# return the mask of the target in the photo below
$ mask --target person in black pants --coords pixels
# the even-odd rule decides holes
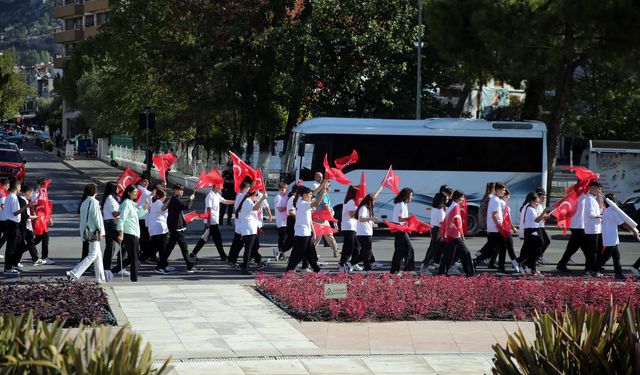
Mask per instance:
[[[5,220],[4,227],[4,233],[7,239],[4,266],[4,275],[16,275],[22,272],[18,266],[18,246],[20,238],[19,226],[21,213],[25,211],[27,206],[21,208],[19,200],[16,194],[21,189],[21,184],[19,180],[12,180],[5,201],[2,215]]]
[[[5,178],[0,178],[0,209],[4,209],[4,203],[9,193],[9,183],[10,185],[9,179]],[[0,211],[0,248],[5,245],[7,241],[7,237],[5,234],[4,223],[6,220],[1,210]]]
[[[445,185],[440,187],[440,191],[434,197],[432,203],[430,223],[433,227],[430,231],[431,240],[420,269],[420,273],[428,273],[428,267],[433,263],[440,263],[444,246],[444,245],[440,236],[440,227],[444,221],[447,203],[450,199],[453,192],[452,189]]]
[[[117,184],[111,180],[106,184],[101,203],[105,233],[105,247],[103,257],[103,266],[105,270],[110,270],[112,261],[113,254],[116,250],[117,252],[118,265],[122,263],[122,252],[117,250],[119,247],[117,240],[118,232],[116,225],[116,221],[119,215],[119,205],[117,195]]]
[[[405,271],[413,271],[414,265],[414,250],[408,233],[399,231],[394,234],[394,250],[390,272],[393,274],[400,271],[402,260],[405,259]],[[394,199],[394,207],[392,220],[397,223],[400,224],[406,223],[409,219],[408,203],[410,203],[413,197],[413,191],[409,188],[403,188]]]
[[[585,245],[586,249],[585,256],[585,271],[584,276],[588,277],[597,276],[602,276],[599,271],[598,265],[602,252],[602,238],[601,234],[602,228],[602,212],[601,203],[603,206],[602,186],[599,182],[594,181],[589,184],[589,192],[585,200],[584,222],[585,224]]]
[[[39,260],[37,251],[34,242],[34,235],[31,220],[37,218],[37,216],[33,215],[30,209],[32,196],[34,191],[33,187],[26,184],[22,186],[22,191],[19,197],[19,202],[22,213],[20,214],[19,233],[17,248],[18,252],[16,255],[17,261],[20,262],[22,256],[25,252],[29,252],[30,255],[34,264]]]
[[[236,194],[234,190],[234,184],[233,165],[231,162],[227,162],[226,169],[221,173],[224,181],[221,195],[223,199],[228,200],[235,201],[236,197]],[[225,213],[227,214],[227,225],[231,225],[232,215],[233,217],[234,207],[231,205],[225,205],[221,203],[219,209],[219,225],[222,225]]]
[[[293,271],[300,262],[305,258],[315,273],[320,272],[320,268],[317,263],[317,255],[314,244],[312,221],[311,215],[313,208],[317,207],[322,203],[325,192],[326,180],[321,184],[322,188],[317,196],[312,202],[312,191],[307,187],[301,185],[298,189],[298,196],[294,198],[293,205],[296,210],[295,235],[293,249],[287,265],[286,271]]]
[[[219,210],[224,209],[228,206],[233,208],[234,200],[224,199],[220,194],[220,186],[213,186],[205,198],[205,212],[209,213],[208,217],[205,221],[205,228],[204,232],[189,257],[195,262],[197,259],[197,255],[209,239],[212,238],[219,254],[221,262],[225,262],[227,260],[227,256],[224,251],[222,240],[219,228]]]
[[[488,204],[486,221],[487,229],[487,251],[481,253],[474,261],[475,265],[479,264],[486,259],[489,259],[495,256],[499,256],[498,272],[505,273],[506,242],[500,231],[504,219],[503,214],[501,199],[504,194],[506,187],[503,183],[497,182],[494,185],[494,195],[490,196]]]
[[[447,209],[447,214],[442,224],[444,227],[444,249],[438,272],[439,275],[447,275],[451,266],[456,258],[460,258],[461,263],[467,277],[473,276],[475,272],[474,266],[469,251],[464,242],[464,233],[460,209],[460,205],[465,197],[463,191],[455,190],[452,195],[450,205]]]
[[[166,202],[162,208],[164,210],[168,210],[167,224],[169,231],[169,239],[156,268],[156,272],[161,273],[169,273],[166,269],[168,265],[168,259],[176,244],[178,243],[187,268],[187,272],[191,273],[201,271],[200,269],[194,268],[194,263],[190,260],[189,255],[188,248],[184,234],[186,230],[186,224],[184,219],[183,210],[189,210],[195,198],[195,193],[190,196],[188,202],[185,203],[180,200],[184,193],[184,187],[180,184],[175,184],[173,188],[174,194],[171,199]]]

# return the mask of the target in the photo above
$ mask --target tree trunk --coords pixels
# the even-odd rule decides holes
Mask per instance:
[[[462,114],[464,107],[464,105],[471,92],[471,84],[467,82],[468,83],[465,83],[461,92],[461,93],[458,98],[458,101],[455,108],[455,114],[460,117]]]
[[[539,119],[541,103],[544,97],[545,84],[544,79],[537,77],[532,77],[527,80],[527,84],[526,95],[521,114],[521,118],[524,119],[534,120]]]
[[[557,74],[555,88],[555,96],[552,107],[551,114],[547,130],[547,146],[548,170],[547,191],[551,194],[551,185],[553,178],[562,125],[564,119],[564,115],[568,108],[571,96],[573,84],[573,75],[575,70],[579,63],[579,58],[576,58],[572,61],[568,61],[559,68]]]
[[[263,172],[263,176],[266,180],[268,172],[268,168],[270,164],[272,155],[271,154],[271,141],[269,140],[259,142],[259,152],[257,164],[256,163],[257,167],[261,168]]]

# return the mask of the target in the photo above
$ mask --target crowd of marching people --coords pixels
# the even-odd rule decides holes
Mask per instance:
[[[117,274],[138,280],[140,263],[153,265],[155,273],[170,274],[176,270],[168,261],[177,244],[188,273],[199,273],[198,255],[211,238],[221,261],[230,268],[248,271],[252,261],[258,271],[268,267],[270,259],[260,254],[263,223],[275,219],[278,238],[277,247],[273,249],[273,260],[280,261],[288,257],[286,271],[320,272],[325,263],[318,258],[316,247],[322,238],[339,259],[337,272],[372,271],[384,267],[375,257],[373,243],[374,228],[383,222],[375,215],[375,202],[385,186],[396,193],[392,217],[384,223],[394,235],[394,249],[390,269],[390,273],[400,273],[474,276],[481,267],[494,268],[497,274],[520,274],[541,275],[536,266],[545,263],[544,254],[551,241],[544,226],[552,214],[571,232],[565,253],[557,266],[558,271],[567,272],[573,254],[580,248],[585,258],[584,277],[600,277],[603,265],[612,257],[616,278],[623,278],[618,248],[618,226],[623,225],[637,237],[638,231],[615,205],[615,195],[602,195],[602,187],[593,172],[583,173],[564,199],[550,207],[546,205],[546,191],[541,187],[529,193],[519,211],[519,227],[514,226],[509,204],[510,192],[503,182],[489,182],[479,206],[479,227],[486,232],[487,243],[472,256],[465,242],[468,209],[464,192],[442,185],[433,198],[429,224],[421,222],[408,210],[414,194],[411,188],[399,188],[399,179],[390,170],[380,186],[372,193],[367,192],[364,172],[359,185],[349,184],[342,203],[341,221],[336,220],[328,193],[331,182],[325,176],[340,181],[340,170],[325,165],[327,176],[317,171],[312,186],[280,183],[271,205],[259,170],[255,171],[232,154],[233,163],[222,174],[215,169],[207,174],[202,172],[196,188],[207,188],[204,213],[189,212],[196,196],[184,197],[184,186],[174,184],[170,195],[164,183],[153,186],[148,176],[126,171],[118,182],[108,182],[100,199],[95,183],[85,186],[79,209],[80,234],[83,246],[82,260],[66,274],[69,280],[78,280],[92,265],[97,282],[108,282]],[[48,256],[48,227],[53,224],[47,190],[50,180],[39,179],[35,187],[0,178],[1,237],[0,246],[6,242],[4,274],[22,273],[21,256],[28,251],[34,265],[55,264]],[[430,233],[430,242],[419,268],[415,260],[416,253],[411,240],[411,233]],[[190,253],[185,234],[187,224],[194,220],[203,220],[203,232]],[[234,235],[227,254],[219,226],[226,215],[228,225],[233,221]],[[514,234],[522,240],[520,252],[516,254]],[[640,260],[630,268],[635,275],[640,276]],[[343,239],[341,250],[333,234],[339,231]],[[507,254],[511,260],[512,273],[506,270]],[[39,257],[36,245],[42,243],[42,251]],[[104,239],[104,252],[99,246]]]

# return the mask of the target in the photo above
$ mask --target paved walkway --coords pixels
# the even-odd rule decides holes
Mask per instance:
[[[533,337],[533,323],[527,323],[477,321],[473,322],[421,321],[374,323],[301,322],[292,318],[258,294],[250,285],[193,284],[165,285],[123,285],[112,285],[114,291],[112,304],[121,324],[128,321],[133,329],[151,343],[157,360],[172,356],[173,374],[274,374],[383,373],[466,374],[482,374],[490,371],[493,344],[506,342],[507,332],[513,332],[518,325],[528,337]]]

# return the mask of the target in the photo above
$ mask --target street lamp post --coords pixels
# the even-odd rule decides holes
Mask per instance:
[[[155,114],[151,106],[146,105],[142,107],[142,112],[140,113],[139,124],[140,128],[145,131],[146,141],[145,157],[146,161],[146,174],[149,179],[151,175],[152,157],[153,156],[150,147],[150,130],[155,128]]]
[[[416,95],[416,120],[421,120],[421,95],[422,87],[421,80],[422,50],[422,0],[418,0],[418,33],[416,45],[417,49],[417,62]]]

